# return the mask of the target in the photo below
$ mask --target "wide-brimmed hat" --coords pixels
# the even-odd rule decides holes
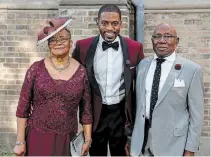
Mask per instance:
[[[37,37],[38,35],[38,40],[36,45],[38,45],[42,43],[47,40],[53,36],[69,24],[73,19],[72,17],[62,17],[55,19],[54,19],[46,22],[50,25],[49,26],[45,26],[38,34]]]

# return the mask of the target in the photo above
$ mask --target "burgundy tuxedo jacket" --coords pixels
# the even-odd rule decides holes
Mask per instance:
[[[142,44],[136,41],[132,40],[131,39],[119,36],[123,54],[124,72],[125,94],[125,114],[126,118],[125,127],[125,133],[128,137],[132,135],[132,130],[135,118],[136,102],[135,91],[134,86],[135,88],[136,71],[136,67],[140,61],[140,60],[144,58],[143,49],[143,48]],[[91,90],[91,100],[93,111],[93,131],[95,131],[97,127],[100,117],[102,105],[102,100],[101,95],[98,84],[95,78],[93,69],[93,65],[94,57],[97,46],[99,40],[99,36],[89,38],[80,40],[76,42],[76,47],[73,52],[72,56],[83,65],[84,65],[87,71],[88,79],[90,84]]]

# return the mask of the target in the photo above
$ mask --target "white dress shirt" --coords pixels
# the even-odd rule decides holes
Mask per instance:
[[[105,104],[110,105],[119,103],[125,96],[124,82],[123,73],[123,57],[122,50],[119,37],[118,37],[112,42],[119,42],[119,46],[118,51],[117,51],[112,48],[108,48],[107,50],[103,51],[102,47],[102,43],[104,40],[100,35],[94,58],[94,73],[97,83],[98,83],[102,98],[102,103]]]
[[[146,78],[145,86],[146,92],[146,118],[150,119],[150,102],[152,86],[154,75],[154,74],[156,67],[156,58],[158,58],[156,54],[155,54],[148,71]],[[175,60],[176,56],[175,52],[174,51],[171,55],[163,59],[167,59],[161,64],[161,74],[159,86],[158,97],[161,90],[162,89],[165,82],[170,71]]]

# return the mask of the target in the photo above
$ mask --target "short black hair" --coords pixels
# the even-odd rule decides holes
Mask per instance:
[[[106,4],[102,6],[99,10],[98,15],[98,19],[100,19],[101,13],[106,12],[115,12],[119,14],[121,20],[121,11],[120,10],[116,5],[112,4]]]

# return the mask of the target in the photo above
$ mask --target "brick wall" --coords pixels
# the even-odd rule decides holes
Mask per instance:
[[[180,12],[164,13],[165,12],[155,13],[151,13],[149,10],[145,15],[145,27],[144,34],[145,32],[144,43],[144,49],[145,55],[152,55],[153,49],[152,51],[151,36],[155,27],[155,26],[163,22],[166,22],[174,25],[180,38],[180,40],[177,51],[178,54],[193,61],[197,63],[203,67],[204,83],[204,108],[205,108],[204,112],[205,116],[204,119],[204,123],[202,131],[202,136],[206,137],[210,137],[210,13],[206,12],[186,12],[181,10]]]
[[[0,70],[1,68],[0,77],[0,121],[1,119],[0,128],[0,132],[16,132],[16,118],[14,117],[17,105],[17,101],[19,97],[19,94],[26,70],[32,62],[46,55],[46,49],[42,47],[36,47],[36,40],[37,42],[36,34],[45,23],[45,19],[46,19],[58,16],[58,11],[1,11],[0,16]]]
[[[37,10],[31,11],[23,10],[5,10],[7,11],[0,10],[0,156],[2,152],[6,152],[11,149],[14,145],[16,129],[16,119],[15,112],[16,112],[19,95],[25,73],[30,64],[39,59],[47,55],[47,49],[42,47],[36,47],[36,40],[37,42],[36,34],[45,23],[45,20],[51,18],[58,16],[58,11],[52,10],[47,11]]]
[[[97,28],[96,21],[97,14],[100,7],[101,6],[97,7],[95,8],[97,9],[71,9],[73,8],[67,9],[59,9],[59,15],[60,17],[64,16],[68,16],[70,15],[74,17],[76,19],[67,27],[71,30],[72,34],[72,37],[73,41],[77,41],[79,39],[85,38],[97,35],[99,34],[99,32]],[[121,9],[122,13],[122,21],[123,21],[122,25],[121,34],[128,37],[129,35],[129,20],[130,14],[128,10],[126,9]]]
[[[27,69],[33,62],[48,55],[47,45],[43,44],[43,46],[36,46],[36,34],[43,26],[46,20],[54,17],[71,15],[76,18],[70,27],[72,34],[73,41],[98,34],[97,28],[95,23],[95,19],[99,6],[95,7],[81,7],[76,8],[67,6],[67,8],[60,8],[57,10],[0,10],[0,153],[11,149],[14,145],[16,129],[16,120],[15,113],[19,96],[20,89],[23,82],[24,76]],[[203,66],[205,91],[205,118],[202,135],[204,137],[210,137],[210,82],[209,63],[210,53],[209,44],[210,40],[209,21],[210,16],[209,13],[201,13],[193,12],[186,13],[182,11],[181,12],[167,13],[152,13],[148,11],[145,14],[145,32],[144,51],[147,56],[152,55],[153,51],[152,52],[151,36],[155,26],[161,22],[167,22],[172,24],[176,27],[180,39],[180,43],[178,47],[178,53],[194,61]],[[133,8],[131,13],[126,7],[122,7],[122,13],[123,27],[120,33],[125,36],[129,36],[133,38],[135,36],[133,33],[134,27],[133,20],[134,22]]]

